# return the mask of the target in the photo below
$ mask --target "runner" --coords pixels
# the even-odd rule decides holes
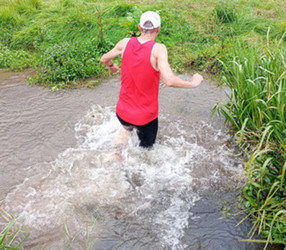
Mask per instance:
[[[196,74],[188,81],[183,80],[174,75],[168,62],[168,54],[165,44],[156,43],[155,41],[160,31],[161,25],[161,18],[156,12],[148,11],[142,14],[138,27],[141,33],[139,37],[125,38],[118,42],[112,50],[102,56],[100,61],[108,67],[109,72],[114,73],[120,69],[117,64],[112,62],[112,59],[122,55],[121,72],[121,86],[118,104],[117,102],[116,113],[118,118],[125,130],[121,131],[120,142],[126,141],[128,137],[128,131],[132,131],[135,127],[140,143],[140,147],[149,148],[155,143],[158,129],[158,98],[160,75],[161,75],[165,84],[170,87],[181,88],[193,88],[198,87],[203,80],[203,78],[200,74]]]

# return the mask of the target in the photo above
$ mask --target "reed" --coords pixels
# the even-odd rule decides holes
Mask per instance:
[[[29,233],[27,232],[23,226],[18,226],[17,223],[17,219],[1,208],[1,215],[7,222],[4,227],[0,232],[0,249],[7,250],[5,249],[17,250],[21,249],[24,241],[29,237]]]
[[[221,79],[221,83],[226,84],[230,89],[229,101],[225,104],[219,104],[214,108],[220,113],[224,115],[227,123],[229,123],[239,144],[245,149],[249,159],[245,166],[246,179],[243,194],[246,200],[244,204],[248,212],[252,217],[254,221],[253,227],[249,235],[251,240],[255,233],[261,234],[265,239],[265,249],[268,243],[282,243],[286,244],[286,182],[285,178],[286,160],[286,69],[286,63],[285,59],[286,53],[285,46],[283,43],[284,36],[279,40],[270,41],[268,29],[267,41],[263,47],[254,47],[241,40],[237,40],[234,53],[235,56],[231,62],[225,61],[221,61],[223,68]]]

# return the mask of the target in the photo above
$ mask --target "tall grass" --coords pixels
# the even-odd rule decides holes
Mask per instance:
[[[90,1],[86,0],[80,1],[71,0],[45,1],[35,0],[15,1],[1,0],[0,5],[4,11],[0,12],[0,27],[4,30],[0,39],[0,45],[4,50],[0,50],[0,67],[4,67],[17,70],[27,67],[33,67],[38,75],[30,80],[32,83],[43,84],[54,88],[58,88],[75,85],[75,80],[87,78],[94,75],[99,77],[108,73],[99,61],[102,54],[107,51],[123,37],[138,35],[138,23],[141,13],[151,7],[137,6],[119,1],[116,6],[98,1]],[[179,43],[185,42],[188,38],[194,32],[183,18],[179,17],[175,11],[166,9],[161,10],[154,7],[168,23],[162,28],[161,38],[169,48]],[[24,63],[19,56],[14,57],[16,51],[26,52],[28,60]],[[179,26],[181,32],[176,32]]]
[[[21,249],[22,246],[24,241],[29,237],[29,233],[27,232],[23,226],[18,226],[17,223],[17,219],[5,211],[1,208],[0,213],[1,211],[1,216],[8,222],[4,224],[2,223],[0,224],[5,226],[4,227],[0,229],[0,249],[7,250],[11,249],[12,250],[17,250]]]
[[[272,141],[277,141],[278,145],[279,151],[283,150],[286,140],[285,122],[286,122],[285,116],[286,112],[285,106],[286,102],[286,71],[285,50],[281,45],[282,40],[270,44],[269,39],[266,46],[259,48],[247,45],[244,41],[237,40],[234,52],[235,56],[230,64],[221,61],[223,66],[222,77],[223,82],[227,84],[231,90],[230,101],[226,107],[219,109],[233,124],[239,132],[240,136],[245,136],[257,140],[260,138],[264,130],[270,126],[270,130]],[[240,131],[240,127],[245,129]]]
[[[265,243],[281,243],[286,244],[286,178],[285,176],[286,164],[286,55],[285,44],[283,44],[284,35],[280,40],[270,41],[268,32],[268,38],[265,45],[260,47],[255,47],[248,44],[241,40],[237,40],[234,53],[235,56],[231,62],[227,61],[221,61],[223,68],[221,82],[229,87],[231,92],[227,103],[216,107],[217,111],[225,116],[226,122],[230,124],[234,132],[239,143],[247,152],[249,159],[245,167],[246,179],[243,193],[246,200],[244,204],[248,212],[254,218],[254,225],[250,233],[250,240],[256,232],[266,238]]]
[[[7,250],[11,249],[12,250],[16,250],[21,249],[21,247],[23,243],[29,236],[29,234],[22,228],[18,228],[17,230],[15,225],[17,220],[15,219],[14,218],[0,233],[0,249]]]

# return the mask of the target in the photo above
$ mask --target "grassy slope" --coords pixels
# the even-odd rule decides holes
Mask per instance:
[[[229,57],[234,41],[234,37],[238,36],[258,43],[266,34],[268,26],[272,27],[271,37],[281,36],[285,29],[285,22],[283,18],[286,14],[283,1],[230,1],[220,2],[212,0],[202,2],[197,0],[189,1],[184,0],[178,1],[101,1],[91,0],[87,1],[63,0],[52,1],[30,0],[15,1],[0,0],[0,45],[2,49],[0,53],[0,67],[6,67],[17,70],[27,67],[41,68],[40,77],[33,81],[50,85],[66,86],[62,83],[71,82],[78,79],[88,77],[93,74],[102,76],[106,71],[98,62],[99,55],[108,49],[120,39],[137,30],[137,24],[140,13],[134,6],[136,6],[142,11],[151,9],[159,11],[162,17],[162,31],[157,41],[165,43],[169,50],[171,66],[179,72],[191,69],[204,70],[213,73],[218,72],[217,58]],[[235,15],[234,22],[222,21],[217,17],[216,8],[227,12],[226,14]],[[103,28],[105,45],[100,44],[99,35],[101,28]],[[99,13],[104,26],[100,27]]]

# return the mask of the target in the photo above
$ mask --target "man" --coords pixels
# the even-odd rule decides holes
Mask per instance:
[[[148,11],[142,14],[138,27],[141,33],[140,37],[125,38],[117,43],[115,47],[107,53],[103,55],[100,61],[108,67],[109,72],[114,73],[119,70],[119,66],[111,61],[120,55],[122,56],[121,79],[121,86],[119,98],[116,109],[117,116],[120,122],[127,131],[131,131],[134,128],[136,128],[141,147],[149,148],[155,143],[158,127],[158,97],[160,74],[161,74],[164,82],[168,87],[185,88],[193,88],[198,87],[203,80],[202,75],[196,74],[188,81],[183,80],[175,76],[169,65],[167,50],[164,44],[156,43],[155,41],[160,31],[161,25],[161,18],[156,12]]]

